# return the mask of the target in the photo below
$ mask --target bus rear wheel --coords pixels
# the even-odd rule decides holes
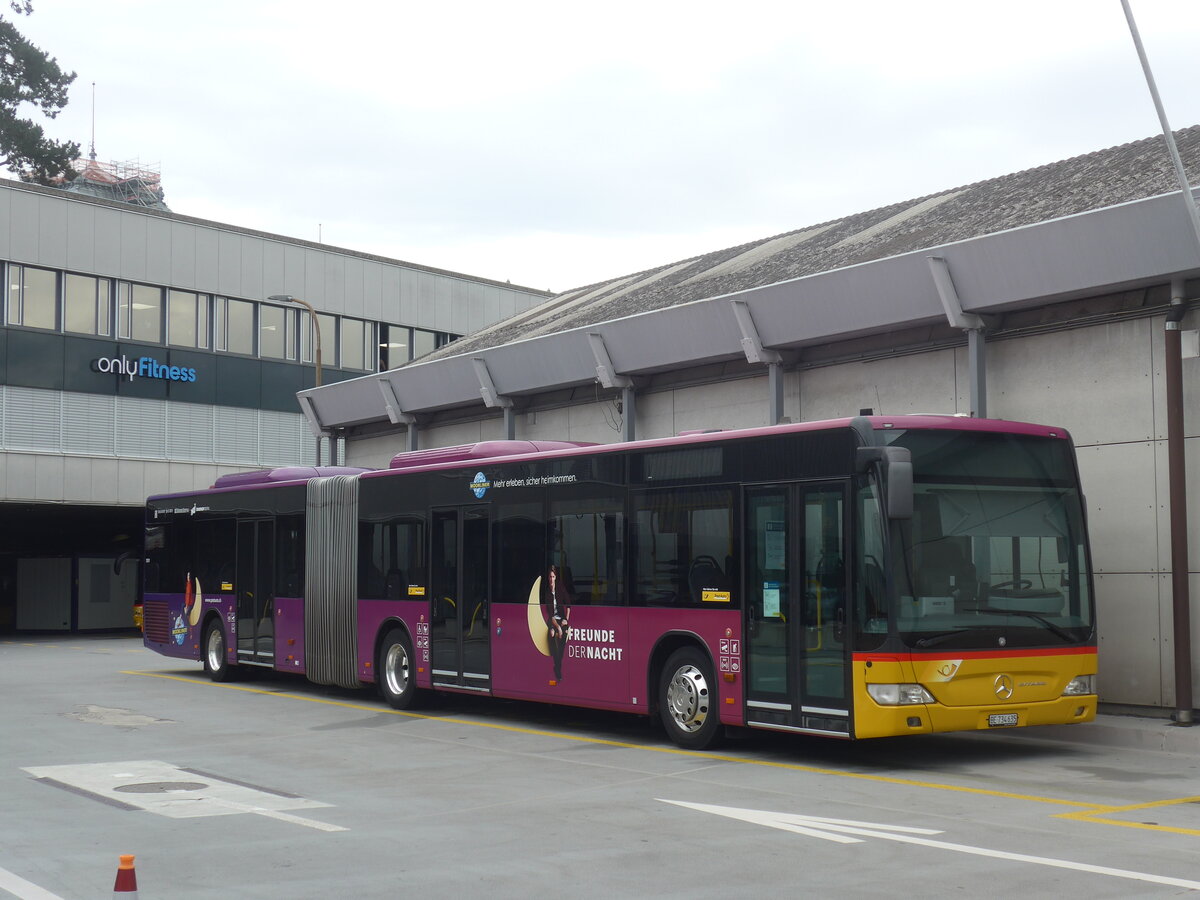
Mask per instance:
[[[698,750],[710,748],[716,744],[720,731],[716,685],[710,661],[705,654],[693,647],[682,647],[671,654],[662,672],[659,688],[659,712],[669,738],[678,745],[687,749]]]
[[[233,668],[227,660],[226,641],[219,621],[213,621],[205,628],[203,643],[203,657],[204,671],[213,682],[222,682],[231,680],[233,676]]]
[[[405,709],[414,705],[417,692],[413,654],[410,640],[405,632],[399,629],[392,629],[381,643],[377,662],[376,677],[381,697],[394,709]]]

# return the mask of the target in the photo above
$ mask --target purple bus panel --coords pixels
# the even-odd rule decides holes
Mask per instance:
[[[647,712],[653,694],[659,689],[643,680],[651,655],[662,636],[672,633],[697,637],[708,647],[717,684],[721,721],[740,725],[743,714],[740,683],[742,666],[740,614],[735,610],[686,610],[575,606],[571,610],[565,642],[554,641],[540,605],[496,603],[492,609],[492,687],[495,695],[626,711]],[[725,673],[735,677],[735,682],[724,682]]]
[[[359,679],[366,682],[376,682],[375,667],[375,640],[393,623],[402,625],[410,637],[414,656],[413,665],[416,671],[416,683],[418,687],[429,688],[433,681],[429,658],[429,634],[426,626],[428,622],[429,604],[427,600],[375,600],[359,599],[358,605],[357,643],[358,649],[357,669]]]
[[[290,597],[275,597],[274,602],[275,667],[277,670],[302,674],[306,672],[304,634],[305,634],[304,598]]]
[[[226,635],[227,657],[231,663],[236,661],[236,642],[232,637],[235,619],[235,598],[233,594],[200,597],[188,608],[186,595],[180,593],[147,593],[144,598],[144,620],[143,641],[144,645],[164,655],[192,660],[202,659],[203,629],[212,611],[216,611]]]
[[[577,605],[571,608],[566,639],[561,642],[551,635],[543,605],[524,603],[494,603],[491,609],[491,629],[492,687],[495,694],[508,697],[575,704],[627,711],[644,708],[643,691],[630,684],[629,672],[633,659],[629,625],[630,611],[625,607],[593,607]]]

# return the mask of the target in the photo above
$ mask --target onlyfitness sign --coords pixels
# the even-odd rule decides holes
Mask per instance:
[[[143,356],[136,360],[126,357],[103,357],[92,360],[91,366],[94,371],[104,374],[114,374],[124,376],[131,381],[136,377],[158,379],[183,382],[196,382],[197,374],[194,368],[166,365],[149,356]]]

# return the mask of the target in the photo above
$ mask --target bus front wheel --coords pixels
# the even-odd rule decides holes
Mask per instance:
[[[672,653],[662,671],[658,696],[660,716],[670,739],[679,746],[694,750],[706,749],[716,744],[720,729],[716,684],[710,661],[705,654],[693,647],[683,647]]]
[[[413,705],[417,691],[415,677],[414,659],[410,641],[406,633],[398,629],[392,629],[381,643],[377,662],[376,677],[381,697],[394,709],[406,709]]]
[[[214,620],[206,627],[203,643],[203,657],[204,671],[213,682],[223,682],[232,679],[232,667],[227,659],[225,637],[219,622]]]

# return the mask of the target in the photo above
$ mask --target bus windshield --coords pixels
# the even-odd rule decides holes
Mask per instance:
[[[1089,565],[1079,486],[1068,440],[1013,434],[924,430],[895,431],[889,441],[911,450],[914,476],[913,518],[896,524],[892,542],[892,623],[903,642],[911,648],[968,649],[1038,647],[1083,643],[1092,639],[1094,618]]]

